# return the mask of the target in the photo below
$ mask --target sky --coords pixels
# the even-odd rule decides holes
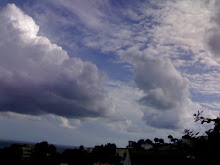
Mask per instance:
[[[183,135],[184,129],[190,129],[201,134],[212,126],[193,122],[193,114],[202,110],[206,117],[214,118],[219,117],[220,101],[220,2],[216,0],[113,0],[50,0],[46,1],[42,0],[0,0],[0,127],[0,139],[29,141],[34,142],[47,141],[54,144],[63,144],[76,146],[83,145],[89,147],[109,143],[114,143],[119,147],[126,147],[129,140],[162,138],[166,140],[168,135],[179,138]]]

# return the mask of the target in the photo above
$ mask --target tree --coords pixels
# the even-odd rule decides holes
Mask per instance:
[[[70,165],[78,164],[83,165],[91,164],[91,159],[89,157],[88,152],[83,148],[85,147],[81,145],[79,148],[70,149],[66,149],[62,154],[62,157],[61,158],[63,163],[66,163]]]
[[[85,150],[83,145],[82,144],[79,148],[80,151],[84,151]]]
[[[164,144],[164,139],[158,139],[158,141],[160,144]]]
[[[116,145],[114,144],[109,143],[104,146],[103,145],[99,146],[95,146],[94,150],[93,148],[92,154],[93,162],[99,162],[104,163],[109,162],[107,163],[113,164],[115,165],[120,164],[120,157],[118,156],[116,156]]]
[[[153,145],[152,144],[154,143],[149,139],[147,139],[146,138],[145,143]]]
[[[196,138],[199,133],[200,132],[194,133],[195,132],[189,129],[185,129],[184,132],[184,136],[183,134],[182,138],[189,139]]]
[[[32,156],[32,162],[35,164],[40,164],[38,163],[43,164],[41,163],[46,164],[56,164],[58,163],[58,159],[59,157],[57,152],[56,151],[56,147],[53,145],[49,145],[48,142],[44,141],[40,143],[37,143],[34,147],[33,155]]]
[[[22,164],[22,145],[14,144],[13,144],[9,147],[4,147],[6,148],[2,149],[2,152],[0,156],[1,158],[1,162],[4,163],[2,162],[7,162],[9,164]]]
[[[178,139],[173,137],[172,135],[169,135],[168,138],[169,139],[171,143],[177,143],[178,141]]]
[[[173,137],[174,136],[170,135],[169,134],[168,139],[173,139]]]
[[[203,111],[198,111],[198,112],[194,114],[195,119],[194,117],[195,122],[201,121],[201,124],[207,123],[208,124],[213,122],[214,124],[214,128],[209,130],[205,132],[207,134],[208,138],[208,139],[205,150],[204,152],[207,154],[204,154],[203,158],[206,157],[211,161],[216,162],[214,161],[218,161],[218,155],[220,155],[220,150],[219,152],[220,144],[220,117],[217,117],[213,119],[209,118],[206,118],[202,116]]]
[[[154,138],[154,142],[157,143],[159,142],[159,139],[158,138]]]
[[[201,124],[214,122],[214,128],[209,130],[206,132],[207,134],[212,133],[219,133],[220,131],[220,117],[218,117],[214,119],[206,118],[202,116],[203,111],[198,111],[198,112],[194,114],[195,119],[194,117],[195,122],[200,121],[201,123]]]

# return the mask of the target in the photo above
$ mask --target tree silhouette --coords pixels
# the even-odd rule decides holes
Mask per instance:
[[[159,139],[158,138],[154,138],[154,142],[157,143],[159,143]]]
[[[212,133],[219,133],[220,131],[220,117],[218,117],[214,119],[208,118],[203,117],[202,115],[203,111],[198,111],[198,112],[194,114],[195,119],[194,117],[195,122],[200,121],[201,123],[201,124],[214,122],[214,128],[207,131],[206,132],[207,134]]]
[[[94,162],[99,162],[104,163],[108,162],[108,163],[116,165],[120,164],[120,157],[116,155],[116,145],[114,144],[109,143],[104,146],[103,145],[99,146],[95,146],[95,147],[92,152],[93,163]]]
[[[205,147],[206,145],[204,153],[205,152],[204,156],[202,156],[207,158],[205,159],[209,159],[210,162],[214,162],[218,160],[218,155],[220,155],[220,121],[220,117],[217,117],[213,119],[209,118],[206,118],[202,116],[203,111],[198,111],[198,112],[194,114],[195,119],[194,117],[195,122],[196,122],[200,121],[202,125],[203,124],[206,123],[210,124],[212,121],[214,124],[214,128],[209,130],[204,133],[206,133],[208,138],[207,143],[208,144],[204,143],[203,144]]]
[[[57,164],[58,162],[59,155],[58,154],[56,151],[56,147],[53,145],[49,145],[48,142],[44,141],[40,143],[38,143],[34,146],[34,150],[32,156],[32,163],[35,164],[49,164],[47,165],[53,164]]]
[[[70,149],[66,149],[62,154],[62,155],[61,159],[63,163],[66,163],[70,165],[79,164],[84,165],[91,164],[90,161],[91,163],[91,159],[88,154],[88,153],[85,149],[83,145],[82,145],[78,148]]]
[[[178,141],[178,139],[173,137],[172,135],[169,135],[168,138],[169,139],[171,143],[177,143]]]
[[[14,144],[9,147],[5,147],[4,150],[3,148],[0,156],[1,158],[1,162],[4,163],[2,162],[7,162],[7,164],[22,164],[22,145]]]
[[[147,139],[146,138],[145,143],[153,145],[152,144],[154,143],[149,139]]]
[[[183,134],[182,138],[189,139],[196,138],[199,133],[200,132],[194,133],[195,132],[189,129],[185,129],[184,132],[184,136]]]
[[[164,144],[164,139],[158,139],[158,140],[160,144]]]

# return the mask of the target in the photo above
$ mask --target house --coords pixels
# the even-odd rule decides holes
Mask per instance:
[[[133,144],[136,142],[132,141],[129,141],[128,143],[128,147],[126,148],[133,148]]]
[[[24,145],[22,148],[22,160],[29,160],[31,157],[33,150],[34,147],[31,145]]]
[[[22,160],[29,160],[30,159],[33,152],[34,146],[30,145],[26,145],[22,146]]]

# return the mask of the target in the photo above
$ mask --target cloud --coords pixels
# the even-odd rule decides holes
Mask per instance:
[[[134,80],[138,88],[144,92],[145,96],[138,101],[146,106],[143,120],[149,125],[159,128],[181,128],[187,125],[187,120],[191,120],[194,112],[199,108],[198,104],[192,102],[189,98],[189,80],[181,75],[181,71],[174,67],[177,60],[177,66],[188,68],[198,62],[209,65],[213,64],[205,47],[203,40],[204,34],[211,26],[209,22],[212,4],[199,1],[194,2],[188,1],[164,1],[161,3],[150,1],[147,3],[144,2],[140,5],[123,10],[124,14],[123,17],[109,19],[111,29],[107,29],[107,33],[100,32],[94,35],[86,36],[83,41],[86,46],[98,49],[105,53],[114,53],[118,55],[122,61],[129,63],[134,67]],[[180,60],[184,61],[179,65]],[[108,21],[104,20],[104,24]],[[135,17],[130,17],[131,14]]]
[[[143,120],[149,125],[159,128],[178,129],[186,126],[186,123],[183,123],[188,119],[192,120],[193,111],[198,107],[194,105],[189,99],[189,82],[187,78],[182,77],[180,73],[176,70],[174,66],[169,59],[160,58],[149,55],[134,49],[130,50],[120,52],[120,56],[128,62],[134,66],[134,70],[135,82],[137,86],[143,93],[142,97],[137,101],[146,107],[142,110],[144,114]],[[191,116],[189,115],[191,112]]]
[[[213,28],[209,30],[206,34],[206,41],[208,48],[212,54],[215,59],[216,59],[217,61],[220,55],[220,43],[219,45],[220,38],[220,31],[218,26],[217,28]],[[216,58],[217,56],[217,59]]]
[[[102,17],[106,16],[103,13],[103,9],[104,7],[106,11],[108,8],[109,2],[106,0],[95,0],[91,1],[87,0],[82,1],[78,0],[71,1],[69,0],[65,1],[65,2],[60,0],[56,0],[52,2],[55,3],[57,3],[57,5],[62,6],[71,13],[76,16],[81,21],[78,23],[82,23],[88,27],[92,29],[100,29],[101,26],[102,28]]]
[[[131,86],[125,83],[108,81],[107,86],[107,88],[109,92],[109,94],[113,100],[115,107],[115,114],[118,116],[116,117],[120,120],[115,120],[114,122],[110,121],[106,124],[115,131],[119,133],[126,133],[131,132],[140,133],[141,131],[145,126],[145,125],[142,120],[143,114],[141,110],[143,106],[140,104],[138,104],[137,100],[141,98],[143,96],[143,92],[138,89]]]
[[[59,124],[60,127],[65,128],[71,129],[75,129],[79,127],[81,123],[80,119],[68,119],[64,117],[50,114],[50,115],[43,116],[45,117],[43,118],[51,123],[55,123],[58,122],[58,124],[55,125],[58,125]]]
[[[99,117],[109,116],[113,111],[112,105],[107,92],[102,85],[102,75],[94,64],[89,62],[85,62],[78,58],[69,58],[68,53],[56,44],[52,44],[48,38],[42,36],[38,36],[39,27],[35,24],[34,20],[23,12],[13,4],[8,4],[0,13],[0,18],[1,22],[0,27],[0,86],[0,111],[9,111],[17,113],[33,115],[52,114],[68,118]]]
[[[9,118],[13,118],[24,119],[22,120],[26,119],[34,121],[40,121],[43,119],[41,117],[37,116],[28,115],[15,113],[13,112],[0,112],[0,116],[6,118],[4,117]]]
[[[144,57],[134,59],[133,62],[135,66],[135,81],[138,87],[147,93],[147,95],[143,97],[140,101],[142,103],[148,106],[150,106],[163,110],[170,109],[174,107],[178,106],[178,104],[182,103],[184,99],[188,97],[188,82],[186,78],[181,77],[181,76],[174,67],[172,63],[168,60],[164,60],[160,59],[146,57],[142,56]]]
[[[68,1],[65,2],[57,1],[51,3],[62,5],[71,14],[66,18],[71,22],[76,22],[82,25],[81,31],[78,29],[80,41],[78,42],[90,48],[106,53],[117,55],[122,62],[126,62],[133,66],[135,85],[145,94],[137,101],[146,107],[142,110],[144,114],[143,120],[148,125],[159,128],[178,128],[187,126],[187,121],[192,119],[192,115],[199,107],[198,103],[194,103],[189,99],[191,98],[189,90],[196,82],[189,82],[192,80],[183,73],[192,72],[192,76],[200,71],[198,65],[205,70],[209,67],[217,66],[216,61],[211,58],[210,52],[206,49],[207,44],[204,35],[214,27],[210,20],[213,13],[214,1],[208,1],[198,0],[194,1],[186,0],[174,1],[170,0],[160,1],[143,1],[134,3],[127,5],[122,10],[123,3],[108,3],[108,1],[102,2],[98,0],[94,2]],[[72,29],[74,30],[77,25],[73,24]],[[100,29],[95,32],[94,29]],[[78,17],[72,17],[74,15]]]
[[[208,47],[208,48],[214,56],[212,57],[216,58],[214,59],[219,61],[220,51],[219,47],[220,45],[219,46],[220,36],[220,29],[219,31],[220,24],[219,20],[220,16],[220,11],[219,9],[220,5],[219,1],[214,1],[214,5],[213,9],[214,9],[213,13],[210,19],[210,24],[212,24],[212,28],[209,29],[206,34],[206,43]]]

